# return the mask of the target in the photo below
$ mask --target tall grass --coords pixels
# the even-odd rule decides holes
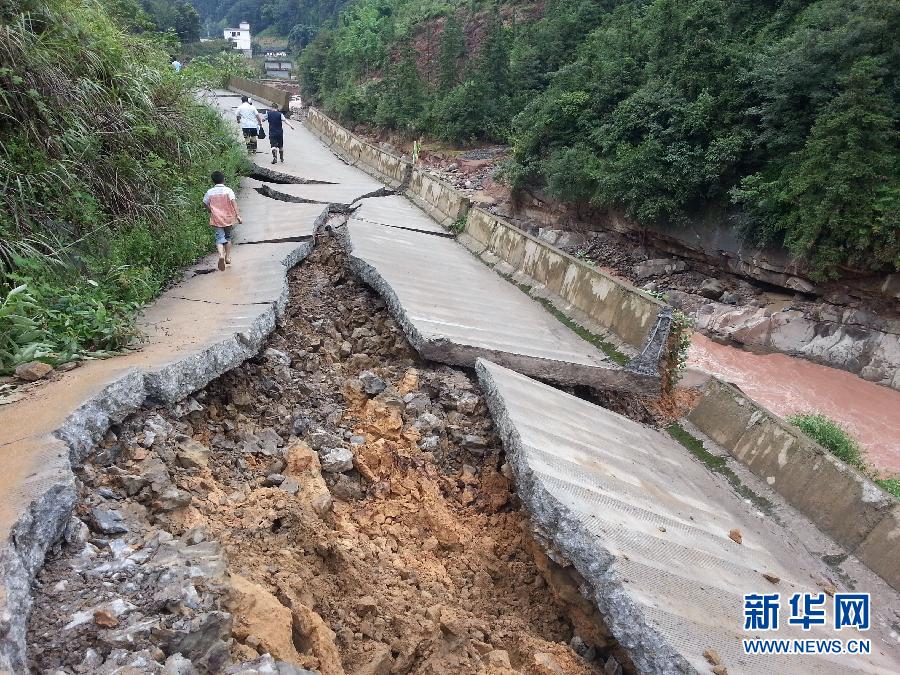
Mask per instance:
[[[849,465],[871,476],[882,489],[900,499],[900,476],[877,478],[877,471],[870,466],[866,460],[862,446],[837,422],[820,413],[800,413],[789,417],[788,421],[796,426],[831,453]]]
[[[33,333],[18,334],[14,351],[9,340],[0,355],[0,372],[8,372],[27,355],[53,361],[74,355],[120,348],[132,338],[134,309],[157,295],[176,272],[211,248],[212,238],[200,201],[212,169],[224,170],[232,181],[242,167],[243,154],[218,114],[197,102],[192,88],[210,75],[208,68],[194,76],[174,73],[169,65],[167,41],[153,33],[135,34],[112,18],[100,0],[0,0],[0,302],[14,291],[15,316],[34,324],[42,347],[36,352],[20,342]]]

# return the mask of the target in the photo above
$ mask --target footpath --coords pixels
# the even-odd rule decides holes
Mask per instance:
[[[900,668],[897,631],[899,594],[831,540],[747,470],[737,479],[770,506],[763,508],[736,490],[734,479],[708,469],[671,437],[546,384],[593,387],[632,393],[652,392],[654,376],[615,363],[606,352],[578,335],[543,306],[483,262],[452,240],[450,233],[402,197],[383,193],[384,183],[338,158],[306,126],[285,130],[286,161],[275,166],[266,184],[248,179],[238,195],[245,223],[240,230],[232,269],[213,273],[212,256],[185,272],[185,279],[148,307],[139,325],[147,337],[141,349],[112,359],[91,362],[38,388],[26,399],[0,408],[0,667],[20,672],[25,664],[25,619],[31,603],[30,586],[48,548],[61,536],[75,501],[74,466],[92,451],[110,427],[147,402],[175,403],[256,354],[287,304],[287,270],[311,253],[313,235],[336,209],[348,215],[336,228],[360,277],[381,295],[412,345],[427,359],[476,369],[513,471],[517,490],[531,515],[534,532],[554,561],[571,570],[634,666],[641,672],[756,672],[897,672]],[[852,588],[872,593],[872,627],[864,633],[848,628],[839,637],[871,639],[870,655],[747,656],[740,650],[740,637],[761,637],[743,632],[742,594],[781,592],[784,605],[792,593],[819,593]],[[826,626],[807,631],[792,628],[778,633],[779,638],[834,638]],[[214,100],[228,118],[239,99],[228,92],[218,92]],[[822,560],[840,557],[839,571]]]

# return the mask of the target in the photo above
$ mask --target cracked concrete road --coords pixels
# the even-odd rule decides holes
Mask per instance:
[[[0,672],[21,662],[24,645],[24,623],[30,604],[30,581],[42,563],[46,549],[58,538],[71,510],[74,497],[74,481],[69,458],[79,459],[112,422],[118,421],[149,399],[176,401],[252,356],[273,327],[287,300],[286,271],[309,253],[317,220],[324,219],[327,207],[276,202],[243,188],[238,194],[245,221],[238,229],[233,265],[223,273],[215,271],[215,254],[186,270],[183,279],[145,309],[136,326],[145,337],[137,349],[106,360],[88,361],[77,369],[29,386],[25,398],[0,407]]]
[[[364,197],[384,186],[360,169],[347,165],[301,124],[284,130],[286,161],[273,167],[279,172],[301,178],[334,181],[334,185],[282,184],[268,186],[272,197],[282,194],[295,198],[338,202],[355,208],[349,218],[346,238],[357,272],[385,298],[408,338],[423,357],[440,362],[472,367],[479,355],[528,373],[562,383],[642,391],[652,389],[657,382],[630,374],[611,362],[604,353],[569,329],[538,303],[484,265],[451,238],[450,233],[404,196],[389,194],[377,197]],[[267,166],[267,143],[261,141],[255,159],[260,166]],[[215,99],[228,116],[232,99]]]
[[[868,632],[814,627],[808,632],[786,624],[775,634],[743,631],[743,593],[780,593],[784,607],[792,593],[821,594],[833,571],[810,552],[799,533],[815,527],[798,519],[788,523],[748,506],[722,475],[712,473],[668,435],[487,361],[478,360],[477,373],[515,475],[517,493],[527,506],[535,525],[586,579],[585,586],[640,672],[707,672],[706,650],[714,649],[730,673],[793,672],[837,673],[893,673],[900,664],[891,616],[899,595],[863,567],[846,587],[872,593],[874,623]],[[845,655],[745,655],[740,640],[755,637],[807,640],[872,639],[873,654],[852,658]],[[735,529],[740,533],[740,544],[729,536]],[[776,585],[766,579],[764,573],[778,580]]]

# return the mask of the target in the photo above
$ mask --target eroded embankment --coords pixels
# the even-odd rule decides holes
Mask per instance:
[[[291,273],[291,297],[287,311],[261,354],[172,408],[146,408],[111,430],[100,448],[79,471],[79,503],[64,538],[39,575],[29,630],[31,670],[104,673],[129,665],[141,672],[295,672],[304,667],[325,673],[586,673],[617,672],[619,664],[607,661],[615,647],[570,578],[550,563],[530,538],[528,524],[511,489],[502,451],[472,373],[421,362],[379,299],[350,273],[342,249],[324,232],[310,258]]]

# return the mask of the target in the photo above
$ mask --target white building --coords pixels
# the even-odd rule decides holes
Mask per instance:
[[[250,26],[248,22],[241,22],[238,28],[226,28],[223,32],[224,38],[233,42],[234,49],[242,51],[246,57],[252,57],[251,39]]]

